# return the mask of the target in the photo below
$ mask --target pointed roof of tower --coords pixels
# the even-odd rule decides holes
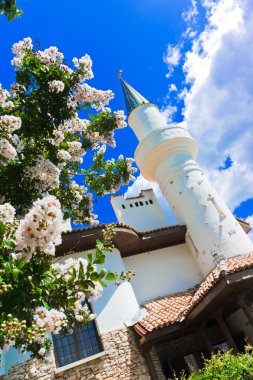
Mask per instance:
[[[120,69],[119,74],[119,79],[120,79],[124,95],[126,106],[128,112],[128,116],[130,114],[132,110],[142,104],[149,104],[151,103],[126,82],[121,78],[122,71]]]

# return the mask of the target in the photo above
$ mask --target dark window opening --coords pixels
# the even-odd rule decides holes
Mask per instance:
[[[135,202],[135,206],[138,207],[139,206],[138,202]]]
[[[153,204],[153,201],[151,200],[148,201],[150,202],[148,203]]]
[[[126,208],[125,205],[122,204],[122,208],[125,209]]]
[[[145,204],[148,205],[149,204],[148,201],[145,201]]]
[[[133,207],[133,204],[130,204],[130,207]]]
[[[144,205],[143,202],[139,202],[141,207],[142,206]]]
[[[76,330],[71,334],[66,336],[60,335],[62,334],[53,335],[54,348],[56,361],[58,367],[64,366],[79,360],[89,357],[98,353],[102,351],[102,347],[97,331],[96,326],[94,321],[91,321],[88,325]]]

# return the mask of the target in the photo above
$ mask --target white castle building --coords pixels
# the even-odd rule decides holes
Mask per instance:
[[[122,79],[121,80],[129,116],[128,121],[139,141],[134,155],[143,177],[158,184],[177,221],[178,225],[169,225],[161,208],[152,190],[143,190],[138,197],[125,199],[123,195],[111,196],[111,203],[118,220],[113,252],[107,254],[106,268],[116,272],[135,270],[136,275],[131,282],[123,282],[117,287],[110,283],[100,300],[92,302],[91,308],[97,315],[96,321],[66,337],[56,336],[52,337],[54,348],[46,363],[29,359],[25,361],[11,350],[5,356],[5,380],[23,379],[116,380],[159,380],[172,379],[183,370],[189,373],[203,366],[203,355],[207,357],[220,348],[232,348],[234,353],[242,351],[246,340],[253,342],[253,245],[247,234],[250,229],[248,224],[234,216],[220,197],[197,162],[198,147],[196,142],[182,124],[167,125],[156,106],[148,101]],[[100,238],[103,225],[94,228],[78,229],[65,233],[62,244],[57,251],[58,260],[63,260],[67,257],[85,257],[95,246],[96,239]]]

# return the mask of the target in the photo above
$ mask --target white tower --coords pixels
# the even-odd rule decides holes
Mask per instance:
[[[203,275],[207,275],[214,267],[214,256],[223,254],[226,258],[242,254],[247,254],[253,252],[253,244],[211,184],[196,161],[198,150],[197,144],[182,123],[168,125],[156,106],[148,101],[121,78],[121,82],[129,115],[128,120],[129,124],[134,131],[139,141],[135,154],[135,158],[143,176],[150,181],[158,183],[163,194],[167,200],[178,222],[187,225],[187,238],[202,271]]]
[[[159,204],[152,189],[148,189],[146,190],[142,190],[140,194],[136,197],[126,198],[121,194],[111,197],[111,203],[113,207],[115,213],[119,222],[130,226],[134,228],[138,231],[144,231],[156,229],[168,226],[168,223],[160,205]]]

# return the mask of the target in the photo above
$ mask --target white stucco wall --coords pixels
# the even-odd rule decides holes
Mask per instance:
[[[158,250],[124,258],[124,262],[127,270],[131,269],[136,271],[136,275],[131,282],[138,301],[141,305],[145,301],[170,294],[176,292],[184,290],[193,286],[200,282],[202,278],[196,262],[192,256],[189,249],[186,244],[182,244],[175,246],[169,247]]]
[[[97,316],[96,321],[99,332],[102,334],[125,327],[125,325],[133,325],[141,317],[142,313],[140,309],[132,287],[131,283],[124,281],[118,287],[112,282],[106,282],[107,286],[103,292],[102,296],[96,300],[91,300],[91,304],[94,312]],[[103,266],[98,265],[98,269],[103,267],[115,273],[116,272],[120,274],[122,271],[126,271],[126,268],[118,250],[114,247],[113,251],[106,254],[106,260]],[[88,252],[78,252],[64,257],[60,260],[63,261],[70,257],[74,258],[83,257],[86,259]]]
[[[168,226],[168,222],[160,205],[156,198],[154,193],[152,189],[148,190],[143,190],[138,197],[130,198],[125,199],[123,195],[111,196],[111,203],[113,208],[119,222],[130,226],[134,228],[138,231],[145,231],[159,228],[163,227]]]

